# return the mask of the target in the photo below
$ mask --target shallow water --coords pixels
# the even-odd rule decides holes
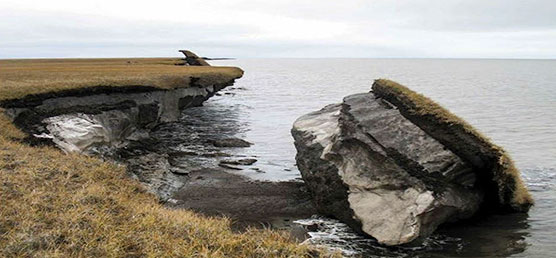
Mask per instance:
[[[244,77],[201,107],[185,110],[181,124],[169,126],[183,126],[187,131],[173,148],[195,148],[190,144],[180,144],[190,137],[201,139],[198,134],[213,137],[218,134],[240,137],[255,144],[249,148],[229,150],[235,155],[255,157],[259,160],[253,165],[257,170],[251,168],[233,172],[261,180],[293,180],[301,177],[295,166],[295,150],[290,130],[295,119],[304,114],[341,101],[344,95],[369,91],[374,79],[381,78],[393,79],[431,98],[466,120],[508,151],[514,159],[537,202],[527,216],[518,215],[493,217],[470,225],[442,230],[420,245],[404,248],[382,248],[371,240],[358,236],[340,223],[330,219],[314,218],[303,223],[318,224],[317,230],[309,241],[343,249],[346,254],[364,255],[368,257],[477,257],[481,256],[546,257],[556,256],[556,60],[462,60],[440,59],[240,59],[224,61],[211,61],[213,65],[237,65],[246,71]]]

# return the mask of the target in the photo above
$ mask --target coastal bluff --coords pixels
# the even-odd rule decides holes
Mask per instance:
[[[0,90],[0,107],[4,108],[6,115],[12,119],[13,123],[31,136],[31,141],[51,141],[66,152],[88,152],[97,147],[116,145],[129,138],[135,139],[160,123],[176,121],[182,109],[201,105],[206,100],[242,76],[244,71],[235,67],[191,66],[182,66],[176,65],[179,59],[145,59],[109,59],[31,60],[2,60],[2,86]]]
[[[237,67],[185,66],[181,58],[119,58],[115,59],[22,59],[0,60],[0,197],[2,204],[0,211],[0,256],[13,257],[178,257],[267,257],[277,255],[288,257],[312,257],[312,247],[294,242],[289,234],[268,230],[253,230],[238,232],[233,226],[235,222],[230,217],[221,217],[222,213],[210,214],[200,209],[221,211],[224,203],[229,213],[250,212],[253,220],[268,219],[270,215],[287,216],[294,212],[290,201],[300,201],[297,194],[303,194],[296,183],[255,184],[239,176],[215,169],[193,171],[188,175],[182,170],[175,172],[166,152],[160,153],[150,152],[153,142],[149,140],[160,126],[176,119],[180,109],[202,105],[204,101],[242,76],[244,71]],[[255,203],[268,204],[262,213],[251,207],[250,196],[259,197]],[[187,183],[183,198],[169,195]],[[306,204],[297,202],[313,215],[309,196]],[[129,158],[112,156],[120,151],[127,153]],[[237,205],[237,196],[242,196],[242,205]],[[111,148],[117,152],[105,152],[104,148]]]
[[[356,230],[371,236],[383,245],[398,245],[410,243],[430,235],[439,225],[493,213],[527,212],[533,201],[512,161],[504,150],[492,143],[464,121],[429,99],[395,82],[381,79],[374,82],[371,92],[346,96],[342,103],[329,105],[320,110],[304,115],[295,121],[292,131],[297,151],[296,161],[303,178],[312,194],[316,208],[320,213],[340,219]]]

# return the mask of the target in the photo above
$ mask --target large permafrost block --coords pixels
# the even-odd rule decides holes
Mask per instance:
[[[510,180],[506,177],[504,182],[499,182],[500,176],[492,177],[496,172],[484,171],[497,166],[487,166],[488,160],[477,163],[477,159],[484,160],[481,153],[476,153],[480,158],[462,154],[457,145],[446,143],[444,139],[435,135],[442,125],[424,127],[414,121],[418,115],[408,118],[404,106],[381,95],[385,90],[381,83],[390,82],[378,80],[373,87],[375,92],[351,95],[344,98],[343,103],[329,106],[301,117],[295,122],[292,132],[298,152],[296,159],[303,178],[311,191],[319,212],[342,220],[358,231],[366,233],[386,245],[396,245],[408,243],[431,234],[440,224],[469,218],[481,211],[494,208],[500,211],[526,211],[532,202],[518,175],[513,172],[514,177]],[[511,184],[515,198],[499,199],[499,191],[510,191],[501,186]],[[428,101],[431,110],[447,112],[432,101]]]

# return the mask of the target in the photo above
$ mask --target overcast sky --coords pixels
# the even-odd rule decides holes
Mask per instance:
[[[129,0],[96,1],[90,0],[0,0],[0,58],[41,57],[112,57],[135,56],[178,56],[177,49],[190,49],[204,56],[233,57],[372,57],[489,58],[556,58],[556,0],[344,0],[340,1],[306,0],[284,0],[264,1],[242,0],[153,0],[149,1]]]

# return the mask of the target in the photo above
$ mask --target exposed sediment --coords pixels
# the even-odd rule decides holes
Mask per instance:
[[[262,225],[280,228],[284,225],[289,226],[296,219],[306,218],[316,213],[310,195],[302,182],[265,182],[253,181],[241,176],[214,169],[203,169],[194,171],[189,174],[190,179],[184,183],[184,187],[173,195],[169,205],[173,207],[190,209],[210,215],[224,215],[231,218],[235,221],[239,221],[239,227],[246,225],[258,227]]]

